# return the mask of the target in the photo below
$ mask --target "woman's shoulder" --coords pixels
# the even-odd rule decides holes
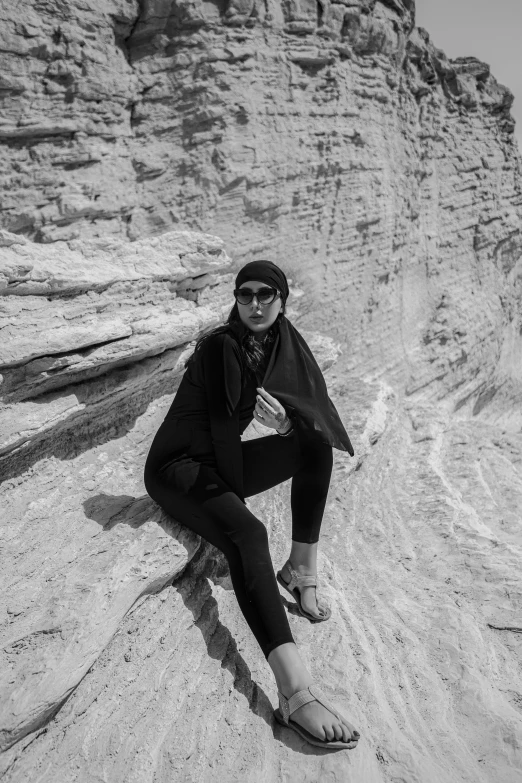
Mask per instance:
[[[218,333],[210,334],[205,340],[202,347],[202,354],[208,359],[223,357],[227,360],[233,361],[235,357],[241,365],[241,352],[239,344],[234,335],[228,331],[223,331]]]
[[[209,334],[205,341],[206,347],[215,350],[216,348],[225,347],[233,349],[239,349],[238,342],[232,333],[228,331],[223,331]]]

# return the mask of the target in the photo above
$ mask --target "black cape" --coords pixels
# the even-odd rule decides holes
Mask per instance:
[[[348,435],[333,403],[329,396],[322,372],[304,338],[284,315],[280,322],[262,383],[264,389],[281,402],[302,433],[312,438],[328,444],[341,451],[345,451],[354,457],[354,450]]]

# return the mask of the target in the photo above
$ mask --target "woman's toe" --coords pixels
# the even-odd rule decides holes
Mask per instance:
[[[350,730],[343,724],[342,725],[342,741],[346,743],[352,741],[352,738]]]
[[[330,615],[330,610],[328,606],[323,603],[319,601],[313,601],[315,602],[310,602],[309,606],[305,606],[303,601],[303,608],[310,614],[314,617],[318,619],[324,619]]]
[[[331,610],[330,609],[327,603],[323,600],[319,598],[320,599],[316,599],[316,604],[319,611],[324,614],[329,612]]]
[[[335,740],[335,734],[332,726],[331,725],[327,726],[322,725],[325,733],[326,740],[330,742]]]
[[[343,725],[347,731],[350,739],[356,742],[360,739],[360,734],[356,728],[347,720],[343,717]]]

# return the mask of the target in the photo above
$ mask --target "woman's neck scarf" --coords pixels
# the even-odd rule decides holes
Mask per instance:
[[[282,315],[278,329],[276,321],[276,336],[262,383],[263,388],[282,403],[301,434],[328,444],[341,451],[346,451],[354,457],[354,450],[338,413],[329,396],[323,375],[309,347],[303,337],[286,317]],[[277,288],[286,300],[289,291],[285,273],[270,261],[256,261],[248,264],[240,270],[236,279],[236,289],[244,282],[258,281]]]

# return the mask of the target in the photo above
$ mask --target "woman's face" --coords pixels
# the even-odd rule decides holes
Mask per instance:
[[[249,304],[243,305],[238,302],[237,305],[241,321],[257,336],[262,337],[268,330],[276,320],[279,312],[283,310],[283,300],[279,294],[270,305],[260,305],[255,296]],[[243,283],[240,288],[247,288],[254,293],[261,289],[269,287],[267,284],[257,281],[249,281]]]

